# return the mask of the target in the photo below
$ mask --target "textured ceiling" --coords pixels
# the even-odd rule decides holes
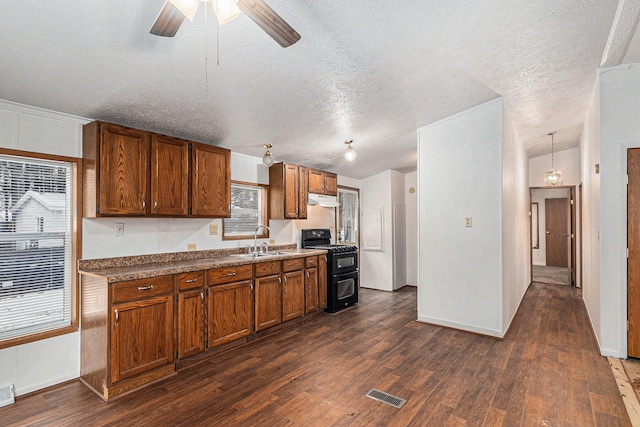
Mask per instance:
[[[298,43],[284,50],[245,15],[219,28],[212,13],[201,6],[193,22],[185,21],[174,39],[152,36],[148,32],[165,0],[54,1],[4,0],[0,23],[0,98],[12,101],[146,129],[218,145],[253,156],[263,156],[263,143],[272,143],[274,158],[336,172],[354,178],[363,178],[390,168],[408,172],[416,168],[416,129],[501,95],[531,158],[549,152],[549,132],[557,129],[556,150],[577,146],[586,110],[616,11],[617,1],[587,0],[520,1],[410,0],[404,1],[266,0],[269,4],[303,36]],[[343,160],[345,139],[353,139],[358,156],[352,164]]]

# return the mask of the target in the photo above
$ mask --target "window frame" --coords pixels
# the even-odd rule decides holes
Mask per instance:
[[[0,148],[0,155],[14,156],[37,160],[50,160],[70,163],[72,176],[72,191],[71,198],[72,202],[71,237],[71,324],[67,326],[4,340],[0,340],[0,349],[16,346],[71,333],[78,332],[79,294],[79,280],[77,268],[77,262],[81,257],[81,250],[82,184],[81,180],[82,174],[82,159],[78,158],[17,150],[4,148]]]
[[[269,215],[269,198],[270,194],[269,189],[269,185],[264,184],[233,180],[231,182],[231,187],[235,184],[261,188],[262,190],[263,207],[262,212],[262,222],[264,225],[268,225]],[[222,219],[222,241],[255,239],[253,233],[246,235],[237,235],[227,236],[225,233],[225,226],[224,224],[225,218]],[[258,238],[269,238],[269,230],[265,228],[261,228],[259,233],[257,235]]]

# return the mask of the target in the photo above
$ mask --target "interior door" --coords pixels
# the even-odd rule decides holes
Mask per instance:
[[[545,199],[546,245],[546,266],[568,267],[568,255],[569,251],[568,240],[569,236],[568,223],[567,219],[569,214],[568,203],[567,198],[556,198],[552,199]]]
[[[628,241],[627,280],[627,295],[628,343],[628,357],[640,357],[640,149],[629,149],[627,161],[628,184],[627,189],[627,237]]]

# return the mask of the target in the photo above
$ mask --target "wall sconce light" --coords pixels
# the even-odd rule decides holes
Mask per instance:
[[[266,148],[266,151],[263,157],[262,161],[265,166],[270,167],[275,163],[274,159],[270,151],[270,148],[272,148],[272,144],[264,144],[262,148]]]
[[[344,143],[348,145],[347,150],[346,150],[344,155],[346,160],[351,162],[352,161],[356,158],[356,153],[354,149],[353,149],[351,145],[353,142],[353,140],[348,140],[344,142]]]

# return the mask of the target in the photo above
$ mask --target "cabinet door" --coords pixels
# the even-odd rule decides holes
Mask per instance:
[[[192,215],[207,217],[230,217],[230,210],[231,181],[230,176],[230,151],[217,147],[193,143],[192,148]]]
[[[197,289],[190,291],[182,292],[179,294],[178,309],[178,357],[183,358],[205,351],[205,322],[204,289]]]
[[[311,193],[320,194],[324,194],[324,175],[322,171],[314,169],[309,169],[309,173],[308,190]]]
[[[251,280],[234,283],[213,286],[209,288],[209,297],[208,301],[209,319],[208,323],[209,329],[209,347],[221,344],[252,333],[253,331],[253,309],[254,305],[253,294],[253,284]]]
[[[105,123],[101,125],[99,188],[99,214],[105,215],[145,216],[148,211],[147,201],[148,195],[149,133],[141,130],[131,129],[116,125]]]
[[[318,273],[317,268],[308,268],[305,273],[305,281],[306,285],[305,288],[306,292],[305,299],[305,313],[309,313],[314,312],[318,310],[319,299],[318,286]]]
[[[326,268],[327,259],[326,255],[320,255],[318,258],[318,285],[319,305],[319,309],[325,309],[327,306],[327,266]]]
[[[111,379],[113,383],[164,365],[174,363],[174,328],[174,315],[173,294],[120,304],[113,305],[111,316]]]
[[[284,214],[285,218],[294,219],[298,218],[298,200],[299,196],[298,191],[299,186],[298,177],[298,166],[289,164],[285,164],[284,195]]]
[[[188,212],[188,178],[189,154],[187,141],[153,133],[151,141],[151,215],[163,215],[186,216]]]
[[[303,271],[302,270],[285,273],[283,274],[282,293],[282,301],[283,321],[294,319],[302,316],[305,311],[305,287]]]
[[[255,279],[255,324],[256,332],[278,324],[282,322],[282,300],[281,279],[280,275],[274,275]]]
[[[325,194],[335,196],[337,195],[337,175],[332,173],[326,172],[324,174]]]
[[[308,177],[309,175],[307,167],[299,166],[298,170],[299,180],[298,191],[299,195],[298,200],[298,219],[307,219],[307,210],[308,188]]]

